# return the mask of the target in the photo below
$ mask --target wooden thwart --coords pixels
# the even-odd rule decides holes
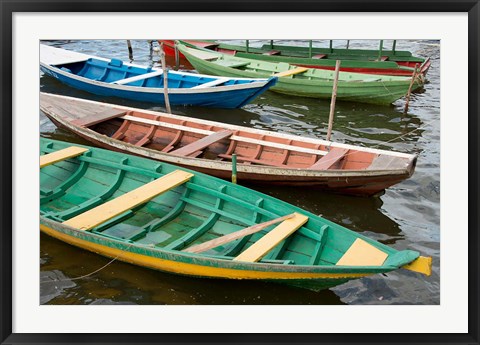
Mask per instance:
[[[185,146],[179,149],[169,152],[174,155],[188,156],[198,151],[202,150],[212,144],[219,141],[229,137],[234,133],[228,130],[224,130],[222,131],[216,132],[196,141]]]
[[[326,170],[333,166],[333,165],[345,156],[348,151],[348,149],[338,148],[331,148],[331,149],[326,155],[322,157],[314,164],[307,169],[312,170]]]
[[[177,170],[156,180],[135,189],[103,204],[83,213],[62,223],[81,230],[86,230],[91,229],[135,207],[148,201],[161,194],[186,182],[194,175],[185,171]]]
[[[257,224],[235,232],[220,237],[185,249],[182,251],[193,253],[199,253],[204,252],[208,250],[231,242],[235,240],[260,231],[272,225],[294,217],[296,214],[292,214],[281,217],[262,223]]]
[[[88,149],[74,146],[72,146],[67,148],[47,154],[40,157],[40,168],[47,166],[66,159],[78,156],[89,150]]]
[[[198,89],[211,87],[215,86],[220,85],[230,80],[230,78],[219,78],[212,81],[198,85],[194,87],[191,88],[194,89]]]
[[[283,240],[293,233],[308,221],[308,217],[298,213],[294,213],[294,217],[291,218],[284,221],[272,230],[239,255],[233,260],[236,261],[257,262],[262,258]]]
[[[297,74],[303,73],[309,70],[309,68],[303,67],[297,67],[297,68],[281,72],[275,74],[272,76],[280,77],[284,77]]]
[[[388,254],[378,249],[372,245],[361,239],[357,238],[351,246],[344,254],[336,264],[338,266],[381,266],[384,262],[388,256]]]
[[[127,78],[124,79],[111,82],[110,84],[115,84],[122,85],[133,82],[150,78],[163,74],[163,70],[157,70],[152,72],[136,76]]]
[[[107,120],[125,115],[128,112],[125,110],[121,110],[112,108],[108,108],[104,110],[104,111],[87,116],[73,120],[72,123],[78,126],[86,127],[94,125]]]

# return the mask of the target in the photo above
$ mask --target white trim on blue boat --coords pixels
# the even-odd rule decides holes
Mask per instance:
[[[123,79],[111,82],[109,83],[111,84],[115,84],[122,85],[141,80],[147,79],[149,78],[158,76],[163,74],[163,70],[155,70],[155,71],[148,73],[136,76]]]

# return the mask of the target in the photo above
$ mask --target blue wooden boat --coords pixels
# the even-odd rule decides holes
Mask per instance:
[[[140,66],[124,62],[117,59],[106,59],[40,44],[40,68],[46,74],[72,87],[99,95],[116,97],[160,104],[165,104],[164,73],[162,69]],[[246,105],[277,82],[277,77],[263,79],[219,77],[176,71],[168,71],[168,93],[170,105],[189,105],[224,108],[238,108]]]

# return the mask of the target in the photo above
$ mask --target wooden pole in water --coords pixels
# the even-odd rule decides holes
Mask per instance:
[[[378,57],[378,61],[380,61],[382,56],[383,50],[383,40],[380,40],[379,53]]]
[[[337,90],[339,75],[341,61],[340,60],[336,60],[335,73],[333,85],[331,102],[330,106],[330,110],[328,127],[326,141],[330,141],[333,124],[335,106],[337,93]]]
[[[412,88],[417,77],[417,71],[419,67],[419,64],[416,64],[412,77],[409,87],[406,97],[406,102],[404,110],[405,115],[408,112],[409,104],[411,93]]]
[[[132,61],[133,61],[133,50],[131,45],[131,41],[129,40],[127,40],[127,44],[129,55],[129,60]]]
[[[168,113],[171,113],[168,91],[168,72],[166,66],[165,55],[163,47],[163,43],[160,44],[160,49],[161,63],[163,72],[164,84],[164,97],[165,101],[166,109]]]
[[[178,71],[179,67],[179,60],[180,58],[178,48],[176,43],[174,43],[175,62],[175,71]]]
[[[232,177],[231,179],[233,184],[237,184],[237,158],[236,154],[232,154]]]

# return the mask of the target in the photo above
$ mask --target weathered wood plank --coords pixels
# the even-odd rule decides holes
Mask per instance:
[[[218,79],[205,83],[192,87],[192,89],[199,89],[206,88],[219,85],[224,83],[230,80],[230,78],[218,78]]]
[[[81,214],[62,223],[81,230],[87,230],[99,225],[118,215],[152,199],[157,196],[188,181],[194,175],[185,171],[177,170],[160,178],[131,191]]]
[[[348,149],[338,148],[333,147],[326,155],[322,157],[314,164],[307,169],[312,170],[326,170],[333,166],[333,165],[345,156],[348,151]]]
[[[125,115],[128,111],[112,108],[106,108],[104,111],[89,115],[82,118],[79,118],[72,121],[72,124],[85,127],[91,126],[107,120]]]
[[[388,254],[378,249],[372,245],[361,239],[357,238],[336,264],[338,266],[381,266],[384,262],[388,256]]]
[[[111,82],[110,84],[115,84],[122,85],[137,81],[146,79],[158,76],[163,74],[163,70],[157,70],[152,72],[136,76],[123,79]]]
[[[89,150],[88,149],[74,146],[70,146],[70,147],[57,151],[47,154],[40,156],[40,168],[47,166],[66,159],[78,156]]]
[[[298,229],[308,221],[308,217],[298,213],[294,213],[294,217],[291,218],[284,221],[239,255],[233,261],[237,261],[257,262],[262,258],[279,243]]]
[[[406,168],[408,164],[407,160],[397,157],[386,155],[379,154],[375,159],[374,157],[374,159],[370,165],[366,170],[382,170],[399,169]]]
[[[281,77],[285,77],[297,74],[303,73],[309,70],[309,68],[303,67],[298,67],[293,69],[277,73],[272,76]]]
[[[272,225],[294,217],[294,214],[284,216],[265,222],[254,225],[246,228],[217,238],[194,246],[187,248],[182,251],[186,252],[195,253],[199,253],[204,252],[208,250],[231,242],[237,239],[253,234],[262,230]]]
[[[200,151],[214,143],[229,137],[232,136],[233,132],[229,130],[221,130],[223,131],[216,132],[196,141],[189,144],[176,150],[169,152],[174,155],[184,156],[188,156],[198,151]]]

